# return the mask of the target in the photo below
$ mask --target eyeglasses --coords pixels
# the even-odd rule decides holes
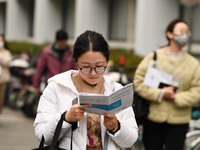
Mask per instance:
[[[181,32],[177,34],[175,32],[174,35],[185,34],[190,37],[191,36],[191,32],[189,31],[187,32]]]
[[[92,72],[92,70],[93,68],[96,73],[101,73],[105,72],[105,71],[107,67],[108,66],[104,66],[90,67],[82,67],[81,69],[77,63],[78,68],[80,69],[83,74],[88,74]]]

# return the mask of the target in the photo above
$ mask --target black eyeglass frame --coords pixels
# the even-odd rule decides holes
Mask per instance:
[[[107,67],[108,66],[103,66],[89,67],[84,67],[80,68],[78,64],[77,65],[78,67],[83,74],[90,74],[92,71],[93,68],[95,72],[99,74],[105,72],[105,71]],[[99,67],[104,67],[104,69],[100,72],[99,72],[95,69]],[[86,68],[90,69],[89,72],[83,72],[82,69],[83,69]]]

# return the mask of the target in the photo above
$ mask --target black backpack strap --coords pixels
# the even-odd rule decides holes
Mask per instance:
[[[157,55],[156,51],[153,51],[154,54],[153,59],[154,63],[153,61],[152,67],[156,68]]]
[[[156,61],[157,59],[157,55],[156,51],[154,51],[154,55],[153,60]]]
[[[66,112],[64,112],[61,116],[61,117],[57,125],[53,138],[52,142],[52,146],[56,147],[57,145],[58,140],[62,126],[64,119],[65,121],[65,116]]]

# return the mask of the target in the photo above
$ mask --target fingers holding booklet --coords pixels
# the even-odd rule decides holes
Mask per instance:
[[[115,114],[122,110],[131,106],[132,106],[133,98],[133,85],[134,84],[130,83],[120,89],[113,92],[109,95],[105,95],[86,93],[80,93],[79,98],[80,105],[91,104],[91,107],[85,108],[85,110],[89,112],[103,115],[105,113],[111,114]]]

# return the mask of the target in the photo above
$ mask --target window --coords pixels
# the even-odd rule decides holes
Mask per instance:
[[[5,28],[6,26],[5,25],[6,21],[5,18],[6,20],[5,16],[6,8],[6,3],[0,3],[0,33],[6,34],[5,33]]]
[[[192,42],[199,42],[200,44],[200,32],[199,28],[200,20],[199,13],[200,15],[200,5],[197,5],[193,6],[183,6],[182,10],[182,14],[181,14],[184,20],[186,20],[189,25],[189,27],[191,31],[192,37]]]
[[[110,8],[109,25],[109,39],[112,40],[123,40],[123,41],[127,40],[127,28],[128,8],[128,4],[129,0],[110,0],[110,4],[109,10]]]
[[[62,0],[62,28],[66,30],[69,36],[69,38],[73,38],[74,36],[74,17],[75,5],[75,1],[73,0]]]
[[[33,36],[33,31],[34,17],[34,12],[35,0],[28,0],[28,36],[31,37]]]

